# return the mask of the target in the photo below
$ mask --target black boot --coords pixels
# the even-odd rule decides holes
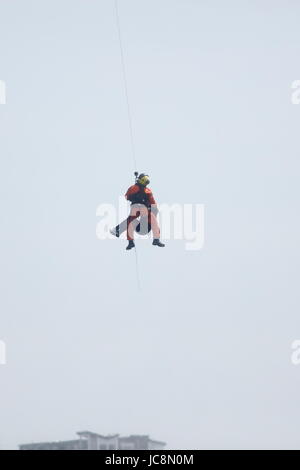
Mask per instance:
[[[133,240],[129,240],[128,243],[128,247],[127,245],[126,250],[129,250],[135,247],[135,244]]]
[[[165,244],[161,243],[159,239],[154,239],[152,244],[159,247],[165,247]]]
[[[119,230],[119,226],[116,226],[116,227],[110,230],[110,233],[115,236],[118,237],[120,236]]]

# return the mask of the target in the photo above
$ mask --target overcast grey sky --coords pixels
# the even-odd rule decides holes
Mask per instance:
[[[142,292],[137,292],[134,252],[125,252],[126,241],[96,239],[96,207],[102,203],[116,203],[132,182],[133,168],[113,0],[0,0],[0,79],[7,83],[7,105],[0,105],[0,171],[1,257],[0,338],[7,343],[7,365],[0,367],[0,448],[7,449],[32,441],[73,439],[76,432],[85,429],[101,433],[144,434],[167,442],[169,448],[300,448],[299,405],[300,366],[291,365],[291,342],[300,337],[299,299],[299,136],[300,106],[291,105],[291,83],[300,77],[300,3],[296,0],[119,0],[119,6],[138,169],[150,173],[152,190],[159,203],[205,203],[205,245],[201,251],[186,251],[184,241],[168,241],[165,250],[152,247],[150,240],[138,242]]]

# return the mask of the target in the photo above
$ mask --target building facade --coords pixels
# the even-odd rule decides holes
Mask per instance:
[[[87,431],[77,432],[78,438],[79,439],[67,441],[47,442],[26,444],[18,446],[20,450],[163,450],[166,444],[164,442],[151,439],[148,435],[132,435],[125,437],[120,437],[119,434],[109,435],[103,435]]]

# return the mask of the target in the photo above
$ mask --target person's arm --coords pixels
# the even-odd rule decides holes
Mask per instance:
[[[148,199],[148,200],[151,205],[151,210],[156,216],[158,212],[157,204],[155,199],[151,190],[149,188]]]
[[[125,198],[130,201],[132,201],[134,196],[137,192],[137,189],[135,185],[133,186],[131,186],[127,191],[125,195]]]

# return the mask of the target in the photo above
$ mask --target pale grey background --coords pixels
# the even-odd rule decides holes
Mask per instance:
[[[291,105],[291,82],[300,78],[300,3],[296,0],[217,0],[120,0],[120,13],[139,170],[149,172],[153,191],[159,202],[204,203],[206,208],[205,247],[201,252],[186,252],[182,241],[170,241],[164,250],[154,249],[149,241],[138,243],[143,292],[136,290],[134,253],[124,252],[126,241],[98,241],[95,235],[97,206],[102,202],[115,203],[131,183],[133,170],[113,0],[0,0],[0,78],[7,83],[7,104],[0,107],[1,322],[0,338],[7,342],[8,365],[0,367],[0,445],[4,450],[25,442],[74,438],[76,431],[86,429],[101,433],[149,433],[153,438],[167,441],[169,448],[300,448],[299,407],[300,367],[291,365],[291,342],[300,336],[299,309],[299,136],[300,106]]]

